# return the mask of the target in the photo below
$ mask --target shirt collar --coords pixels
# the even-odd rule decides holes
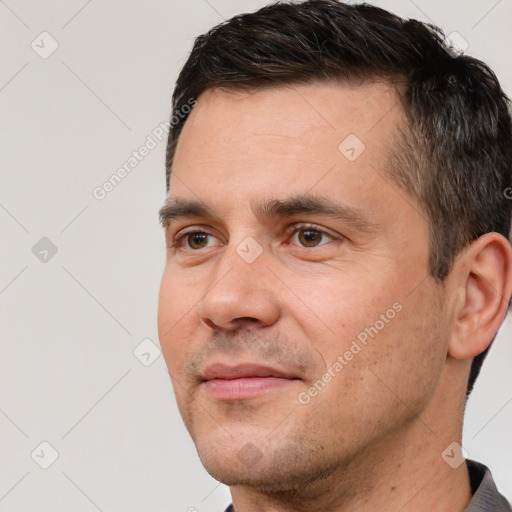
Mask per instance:
[[[470,479],[473,496],[471,500],[463,512],[510,512],[512,509],[510,503],[499,493],[490,471],[486,466],[478,462],[467,459],[466,462]]]

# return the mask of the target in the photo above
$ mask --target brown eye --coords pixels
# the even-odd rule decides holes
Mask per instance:
[[[190,250],[197,251],[209,247],[213,238],[209,233],[201,231],[195,230],[197,231],[191,231],[179,234],[175,237],[174,247],[184,250]]]
[[[207,246],[206,242],[209,235],[207,233],[199,232],[193,232],[185,235],[188,246],[193,249],[199,249],[203,248]]]
[[[313,248],[319,246],[324,245],[329,242],[334,240],[334,237],[328,233],[315,227],[305,225],[307,226],[297,226],[293,232],[292,237],[292,241],[297,243],[293,244],[308,248]]]
[[[300,243],[307,247],[315,246],[318,245],[322,238],[323,233],[317,230],[311,229],[307,229],[305,230],[303,229],[298,232],[298,236]]]

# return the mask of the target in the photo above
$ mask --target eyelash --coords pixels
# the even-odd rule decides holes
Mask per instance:
[[[342,239],[341,235],[336,236],[317,225],[308,223],[295,224],[292,229],[287,230],[287,235],[291,237],[301,230],[312,230],[327,236],[335,240],[340,240]],[[184,249],[181,246],[184,239],[193,234],[205,234],[209,236],[213,236],[205,230],[194,228],[189,231],[184,232],[175,237],[172,247],[199,253],[200,249]],[[313,249],[327,244],[320,244],[320,245],[311,247],[303,246],[297,246],[303,249]]]

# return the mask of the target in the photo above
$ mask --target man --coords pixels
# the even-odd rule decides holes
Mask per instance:
[[[176,84],[167,155],[168,199],[160,212],[168,246],[159,304],[159,336],[181,414],[207,472],[230,487],[235,511],[511,511],[485,466],[464,458],[461,443],[464,406],[489,347],[506,314],[512,291],[512,251],[510,243],[512,174],[511,125],[507,99],[492,71],[484,64],[445,46],[440,30],[366,5],[346,5],[330,0],[312,0],[304,3],[270,5],[255,13],[237,16],[198,38]]]

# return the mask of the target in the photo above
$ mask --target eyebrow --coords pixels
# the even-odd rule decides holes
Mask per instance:
[[[252,211],[261,218],[285,218],[300,214],[307,215],[324,215],[342,221],[350,227],[366,233],[375,233],[379,227],[377,223],[371,220],[360,210],[354,207],[346,205],[323,196],[303,194],[284,199],[271,199],[261,203],[251,203]],[[179,198],[168,198],[159,212],[159,220],[164,227],[169,224],[172,220],[180,218],[212,218],[219,217],[214,210],[201,201],[183,199]]]

